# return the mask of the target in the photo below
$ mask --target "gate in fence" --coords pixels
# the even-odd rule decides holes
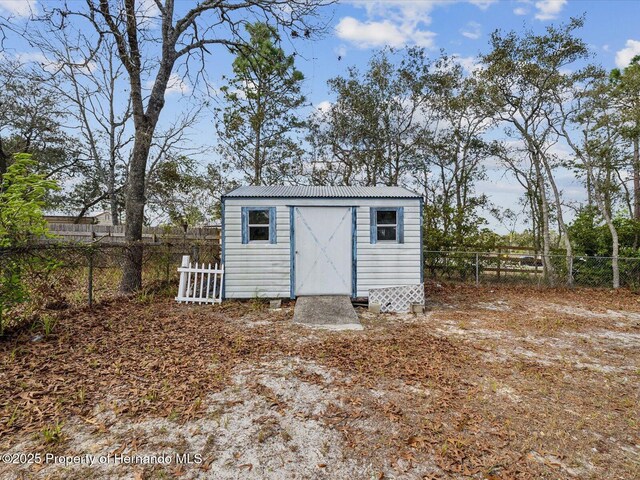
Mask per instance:
[[[179,289],[176,301],[186,303],[221,303],[222,299],[222,287],[224,279],[224,265],[220,265],[219,269],[217,263],[212,267],[210,263],[209,265],[195,263],[195,265],[191,264],[190,256],[186,255],[182,257],[182,263],[178,270],[180,274]]]

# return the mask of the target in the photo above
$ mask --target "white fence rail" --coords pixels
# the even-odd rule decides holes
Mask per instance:
[[[224,265],[220,265],[219,269],[217,263],[212,267],[210,263],[209,265],[195,263],[195,267],[190,260],[190,256],[186,255],[182,257],[182,265],[177,269],[180,274],[179,291],[175,301],[186,303],[221,303],[222,299],[222,289],[224,278]]]

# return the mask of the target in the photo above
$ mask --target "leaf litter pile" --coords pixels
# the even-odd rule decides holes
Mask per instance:
[[[52,452],[58,455],[97,454],[198,454],[202,461],[184,464],[62,466],[49,464],[18,465],[0,464],[0,478],[555,478],[640,478],[639,394],[640,376],[640,297],[630,293],[601,290],[560,291],[502,287],[498,289],[435,285],[428,287],[428,310],[424,315],[379,315],[358,311],[365,331],[337,332],[305,328],[291,323],[293,304],[275,311],[258,302],[227,302],[220,306],[186,306],[158,297],[153,302],[121,299],[104,302],[93,309],[62,312],[51,333],[26,332],[0,341],[0,451],[9,453]]]

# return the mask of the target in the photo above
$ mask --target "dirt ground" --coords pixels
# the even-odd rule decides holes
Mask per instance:
[[[420,315],[377,315],[360,310],[364,331],[325,331],[292,324],[292,304],[271,312],[262,302],[226,302],[221,306],[188,306],[152,296],[106,302],[91,310],[65,311],[49,335],[34,330],[0,342],[0,478],[131,478],[298,479],[467,478],[557,478],[640,479],[640,296],[625,291],[589,290],[556,291],[524,288],[429,285],[427,313]]]

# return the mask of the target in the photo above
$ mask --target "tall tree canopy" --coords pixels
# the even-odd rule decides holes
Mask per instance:
[[[536,206],[531,209],[539,215],[537,223],[541,233],[545,272],[551,280],[554,276],[554,267],[549,258],[552,246],[551,235],[552,214],[554,207],[559,229],[564,239],[567,255],[571,255],[571,243],[563,212],[562,198],[554,176],[554,168],[559,165],[552,148],[558,141],[557,123],[561,117],[557,113],[557,98],[564,98],[574,80],[572,75],[565,74],[565,69],[588,57],[588,45],[574,34],[583,24],[583,19],[572,19],[567,25],[547,27],[545,34],[510,32],[506,34],[496,31],[491,36],[491,52],[481,56],[482,71],[478,74],[487,91],[486,100],[500,122],[505,126],[505,133],[521,145],[518,159],[512,156],[513,149],[504,156],[506,166],[525,179],[530,202]]]
[[[621,125],[620,131],[623,136],[632,142],[633,148],[633,156],[631,162],[633,174],[634,207],[633,212],[634,220],[640,221],[640,55],[633,57],[630,65],[621,70],[616,68],[611,72],[610,77],[613,87],[613,94],[610,98],[620,114]]]
[[[491,105],[485,99],[486,92],[481,81],[473,75],[465,75],[461,66],[449,57],[443,56],[436,63],[430,82],[429,110],[430,114],[429,127],[423,136],[422,147],[424,154],[411,164],[416,186],[425,194],[425,222],[427,242],[430,249],[443,249],[477,247],[483,227],[487,223],[481,211],[490,207],[487,196],[476,192],[477,183],[486,179],[486,161],[495,154],[495,144],[485,138],[486,132],[493,126]]]
[[[286,179],[291,180],[300,174],[302,151],[299,143],[290,135],[304,126],[296,111],[305,103],[305,97],[300,93],[304,76],[294,65],[295,55],[287,55],[279,45],[280,37],[275,27],[260,22],[246,25],[249,36],[248,44],[235,48],[236,58],[233,63],[233,76],[221,90],[226,104],[222,110],[222,120],[217,129],[223,164],[228,171],[234,169],[242,173],[246,182],[255,185],[279,183]]]
[[[390,49],[381,50],[373,56],[365,73],[350,67],[347,77],[334,77],[327,82],[336,99],[328,111],[319,111],[312,120],[310,139],[314,150],[312,178],[315,183],[329,182],[333,183],[393,186],[403,184],[410,166],[420,155],[420,145],[427,126],[425,119],[425,110],[428,106],[429,72],[430,63],[427,59],[425,50],[421,48],[410,48],[395,62],[395,51]]]
[[[81,161],[76,142],[63,127],[66,117],[63,105],[53,92],[58,82],[54,79],[46,78],[36,70],[27,68],[16,61],[2,57],[0,61],[0,125],[0,176],[5,173],[13,161],[14,154],[24,153],[30,154],[39,172],[51,177],[63,175],[75,168]]]

